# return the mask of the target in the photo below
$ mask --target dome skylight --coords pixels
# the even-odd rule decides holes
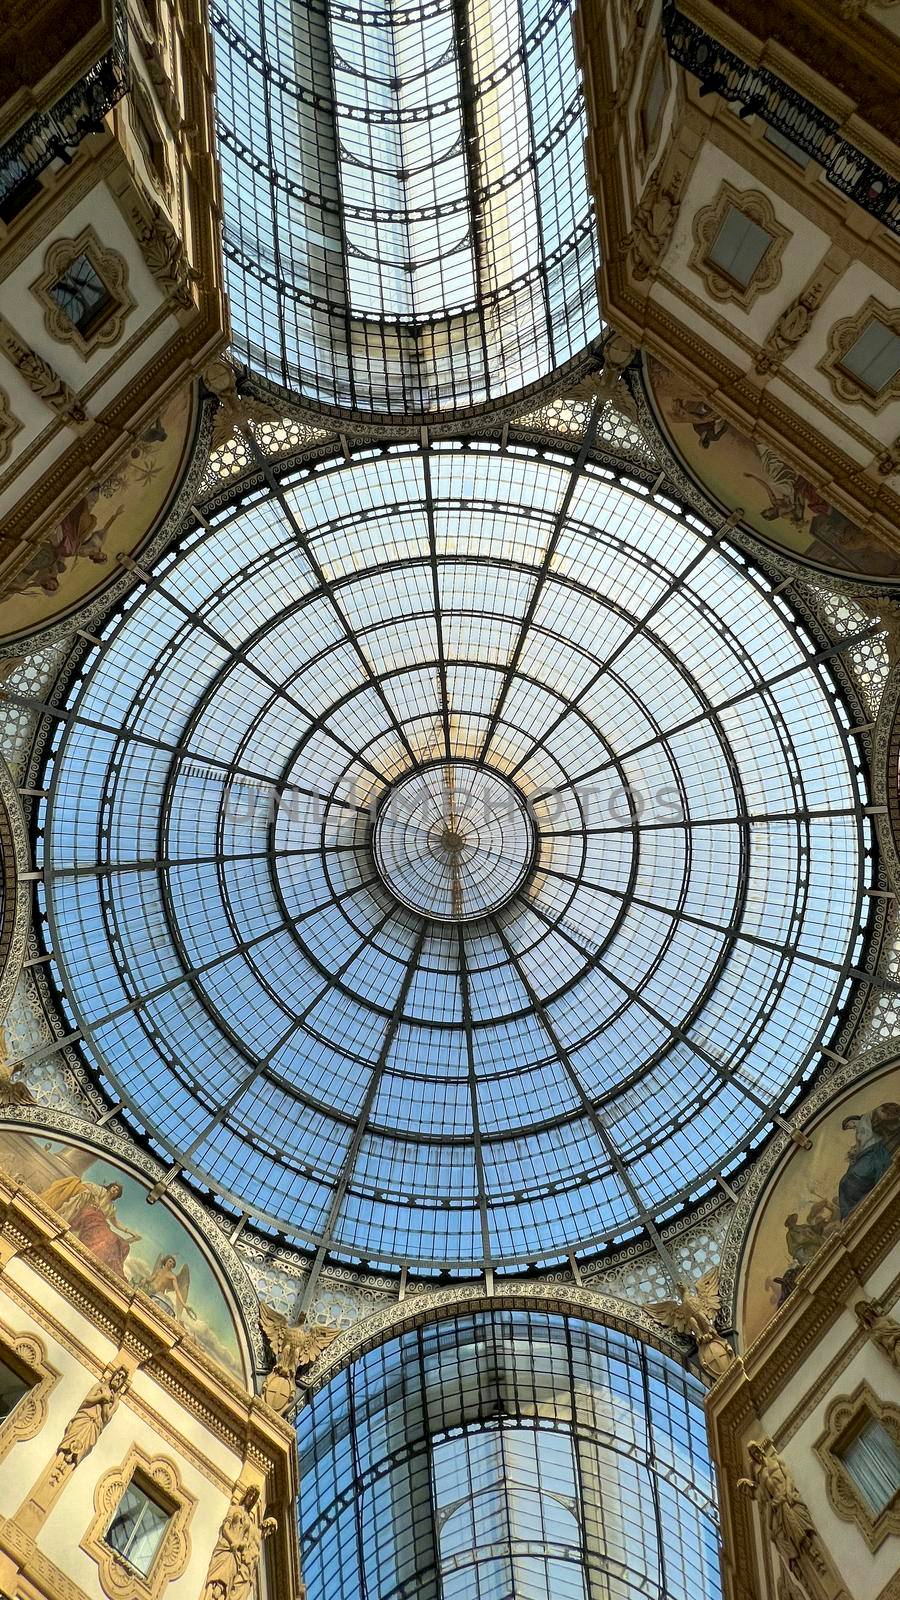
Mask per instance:
[[[740,1157],[815,1058],[847,994],[871,860],[848,722],[826,664],[783,603],[738,552],[597,468],[514,448],[403,447],[297,472],[224,511],[141,593],[96,652],[53,763],[44,878],[59,979],[98,1072],[179,1168],[241,1211],[323,1255],[469,1272],[585,1253],[668,1212]]]

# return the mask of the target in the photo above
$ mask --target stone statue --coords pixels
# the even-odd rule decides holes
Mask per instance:
[[[714,1269],[701,1277],[693,1291],[679,1285],[680,1301],[671,1300],[648,1305],[646,1311],[656,1321],[694,1339],[697,1346],[698,1358],[703,1371],[714,1380],[724,1374],[735,1360],[734,1350],[716,1329],[715,1319],[721,1308],[718,1271]]]
[[[900,1372],[900,1324],[884,1312],[880,1302],[868,1299],[860,1299],[855,1306],[856,1316],[871,1340],[884,1353],[895,1368]]]
[[[78,1466],[92,1450],[117,1407],[119,1401],[130,1380],[127,1367],[118,1366],[98,1381],[89,1391],[67,1426],[56,1452],[49,1483],[52,1488]]]
[[[779,316],[755,359],[754,365],[757,372],[763,374],[773,371],[799,343],[808,331],[822,295],[822,285],[814,281]]]
[[[0,1105],[31,1105],[35,1103],[33,1095],[26,1085],[17,1078],[17,1067],[10,1064],[1,1040],[0,1041]]]
[[[633,277],[641,282],[656,272],[667,250],[676,223],[680,205],[680,179],[676,176],[664,182],[662,162],[650,177],[632,219],[632,226],[626,242],[630,251]]]
[[[826,1571],[815,1528],[806,1504],[801,1498],[791,1475],[776,1451],[771,1438],[749,1443],[750,1477],[738,1480],[738,1488],[749,1494],[758,1505],[767,1534],[790,1574],[802,1582],[804,1574],[803,1561],[808,1560],[819,1574]]]
[[[311,1365],[322,1351],[337,1337],[337,1331],[306,1324],[289,1324],[286,1318],[264,1303],[260,1304],[260,1324],[274,1355],[274,1364],[263,1385],[262,1398],[276,1412],[283,1414],[294,1397],[298,1370]]]
[[[264,1517],[258,1487],[238,1484],[233,1491],[229,1508],[224,1519],[212,1553],[201,1600],[247,1600],[252,1591],[263,1542],[278,1526],[274,1518]]]
[[[66,422],[79,427],[88,420],[84,406],[66,382],[52,367],[18,336],[5,318],[0,317],[0,347],[34,394],[48,405]]]

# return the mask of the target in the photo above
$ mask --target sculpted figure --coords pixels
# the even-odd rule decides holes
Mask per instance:
[[[201,1600],[248,1600],[252,1590],[263,1542],[277,1527],[274,1517],[264,1517],[258,1487],[238,1484],[233,1491],[231,1501],[213,1550]]]
[[[75,1469],[94,1447],[114,1412],[129,1380],[128,1369],[120,1365],[103,1377],[92,1387],[70,1421],[56,1450],[54,1467],[51,1476],[51,1485]]]
[[[311,1365],[337,1335],[337,1331],[307,1324],[289,1324],[286,1318],[264,1303],[260,1305],[260,1323],[274,1355],[274,1367],[266,1378],[261,1397],[279,1414],[283,1414],[294,1397],[298,1370]]]
[[[855,1304],[855,1312],[860,1323],[874,1344],[880,1348],[894,1367],[900,1370],[900,1324],[885,1313],[877,1300],[862,1299]]]
[[[671,1300],[648,1305],[647,1312],[658,1322],[694,1339],[702,1368],[711,1378],[716,1379],[728,1370],[735,1358],[732,1348],[715,1327],[715,1319],[721,1308],[718,1281],[718,1271],[714,1270],[701,1277],[693,1291],[681,1287],[681,1301]]]
[[[776,321],[755,361],[755,369],[761,373],[772,371],[799,343],[808,330],[821,297],[821,288],[815,283],[808,286],[785,310]]]
[[[628,242],[631,254],[633,276],[638,280],[646,279],[657,270],[668,247],[676,222],[680,205],[679,181],[674,178],[665,184],[660,164],[651,176],[633,216]]]
[[[800,1496],[792,1477],[777,1453],[770,1438],[749,1443],[750,1477],[738,1480],[738,1487],[750,1495],[759,1507],[766,1532],[792,1576],[802,1581],[804,1557],[819,1571],[824,1572],[825,1566],[808,1508]]]

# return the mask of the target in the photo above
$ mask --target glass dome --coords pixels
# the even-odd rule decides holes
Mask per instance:
[[[574,47],[571,0],[423,0],[422,4],[355,5],[333,0],[213,0],[211,15],[216,51],[218,139],[224,198],[224,252],[235,352],[257,374],[320,405],[388,416],[457,413],[503,400],[550,381],[588,348],[602,331],[596,295],[597,239],[583,160],[585,121]]]
[[[622,1332],[573,1317],[505,1308],[461,1316],[400,1334],[364,1355],[313,1396],[299,1415],[301,1556],[305,1579],[317,1600],[341,1600],[350,1593],[371,1600],[648,1600],[721,1600],[716,1501],[699,1383],[671,1359]]]
[[[762,575],[698,521],[596,466],[527,450],[447,445],[395,448],[298,470],[217,513],[132,599],[93,653],[51,764],[44,879],[59,984],[97,1072],[159,1149],[232,1208],[323,1256],[464,1272],[558,1261],[636,1232],[698,1194],[734,1166],[816,1064],[852,986],[873,862],[848,717],[821,653]]]

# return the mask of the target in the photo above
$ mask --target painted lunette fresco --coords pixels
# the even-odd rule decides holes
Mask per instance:
[[[165,1202],[147,1205],[148,1186],[126,1169],[88,1146],[8,1127],[0,1129],[0,1168],[30,1186],[44,1203],[57,1212],[89,1253],[134,1288],[139,1288],[179,1321],[204,1349],[238,1379],[246,1378],[240,1340],[225,1294],[195,1239]]]
[[[761,1333],[778,1308],[788,1298],[801,1271],[871,1190],[891,1165],[900,1144],[900,1068],[894,1067],[842,1098],[810,1132],[812,1149],[794,1151],[765,1199],[748,1248],[740,1306],[739,1323],[745,1348]]]
[[[765,445],[757,444],[720,417],[698,389],[654,358],[646,358],[649,385],[661,423],[676,452],[700,486],[729,511],[741,507],[746,525],[784,552],[834,572],[868,579],[900,579],[900,556],[869,531],[860,528],[822,498],[811,482],[785,463]]]

